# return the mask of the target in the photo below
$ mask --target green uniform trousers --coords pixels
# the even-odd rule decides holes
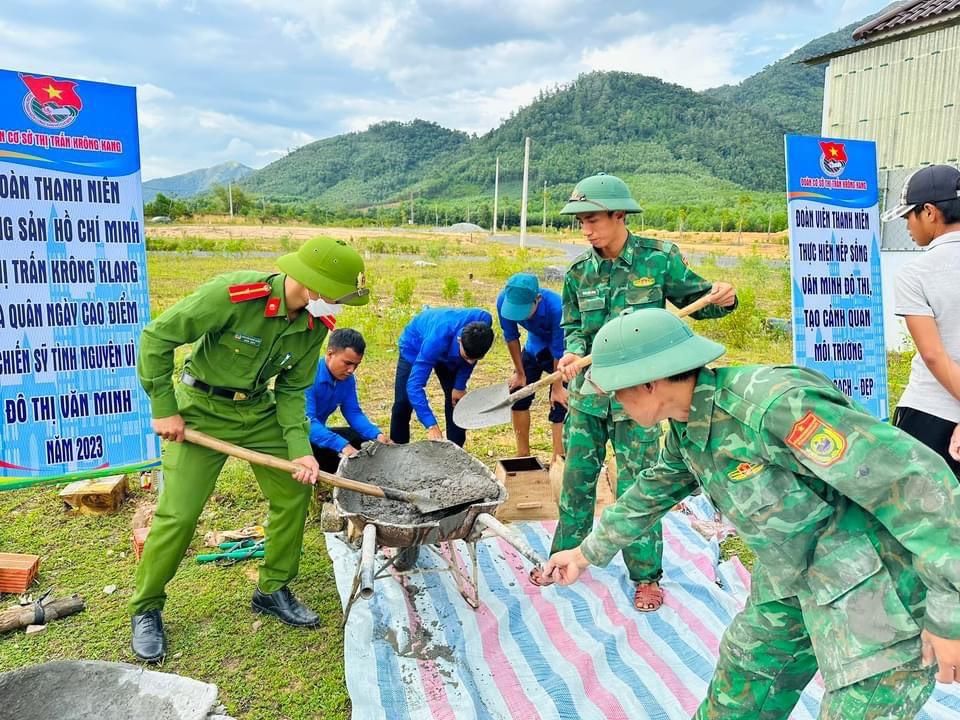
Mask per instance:
[[[566,455],[559,506],[559,518],[551,549],[551,554],[578,546],[592,529],[595,511],[597,481],[606,456],[606,444],[609,439],[613,447],[617,462],[617,498],[624,493],[643,469],[654,465],[659,453],[659,439],[649,440],[650,432],[631,420],[613,421],[611,414],[602,419],[571,407],[565,422],[563,443]],[[657,581],[662,576],[662,524],[658,522],[646,536],[621,551],[632,582]]]
[[[718,664],[704,700],[694,717],[698,720],[786,720],[817,669],[817,662],[798,601],[794,597],[756,605],[751,599],[742,612],[737,615],[723,636]],[[819,715],[820,720],[912,720],[933,692],[935,667],[921,668],[919,658],[901,666],[824,694]]]
[[[226,459],[222,453],[185,442],[167,444],[163,461],[164,485],[136,576],[136,588],[129,607],[132,614],[162,608],[166,599],[165,586],[173,577],[194,535],[199,516],[214,487]],[[304,528],[312,487],[295,481],[288,472],[254,465],[253,470],[261,490],[269,503],[264,560],[259,572],[259,586],[262,592],[272,593],[288,584],[298,573]],[[256,399],[238,402],[211,396],[179,385],[177,395],[180,412],[188,427],[241,446],[287,459],[288,451],[276,414],[272,393],[268,392]]]

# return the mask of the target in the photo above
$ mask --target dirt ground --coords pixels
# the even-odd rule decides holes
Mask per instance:
[[[272,225],[203,222],[186,224],[148,225],[146,231],[149,236],[160,238],[176,238],[196,236],[217,240],[243,239],[278,240],[285,238],[291,241],[301,242],[319,235],[345,239],[383,237],[414,239],[452,237],[460,237],[461,243],[474,244],[481,248],[487,233],[466,234],[422,228],[411,229],[401,227],[387,228],[365,227],[348,228],[328,226],[320,227],[294,224]],[[679,233],[670,231],[646,230],[643,235],[672,241],[680,245],[685,253],[736,256],[756,254],[768,259],[786,259],[788,255],[787,233],[744,233],[740,236],[735,232],[689,232]],[[561,243],[587,245],[586,241],[578,233],[549,233],[546,238]]]

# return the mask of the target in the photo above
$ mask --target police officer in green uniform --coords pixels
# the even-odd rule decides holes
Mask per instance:
[[[634,484],[611,506],[579,547],[554,554],[543,573],[568,585],[590,564],[605,566],[620,548],[630,545],[699,484],[758,557],[749,602],[723,635],[718,666],[696,718],[786,718],[819,667],[826,687],[819,718],[913,719],[932,692],[935,680],[960,683],[960,486],[942,457],[906,433],[869,415],[815,371],[791,366],[704,367],[725,352],[723,346],[694,334],[685,323],[664,310],[648,309],[611,320],[597,334],[587,385],[615,395],[631,418],[646,427],[668,418],[670,427],[657,464],[640,472]]]
[[[626,415],[621,405],[603,396],[586,396],[581,392],[582,374],[577,376],[576,361],[590,352],[594,337],[604,322],[613,317],[645,307],[664,307],[666,300],[681,308],[709,293],[712,304],[692,315],[697,318],[717,318],[731,312],[737,304],[734,288],[726,283],[712,284],[688,268],[677,246],[671,242],[634,236],[625,225],[625,214],[642,211],[624,182],[613,175],[599,174],[580,181],[561,213],[576,215],[592,248],[575,259],[566,274],[562,291],[565,353],[557,364],[569,382],[569,412],[564,428],[564,447],[567,459],[564,468],[557,529],[552,544],[553,552],[577,546],[591,529],[593,522],[597,479],[605,458],[607,440],[611,441],[618,462],[617,496],[624,492],[641,469],[655,463],[659,445],[659,429],[640,427]],[[631,580],[637,584],[633,605],[640,611],[657,610],[664,600],[658,581],[662,573],[662,530],[657,522],[645,536],[622,552]],[[534,583],[543,584],[536,570],[530,576]]]
[[[264,560],[251,608],[293,626],[317,626],[320,617],[298,601],[287,585],[297,576],[307,509],[318,469],[308,438],[309,427],[305,414],[305,392],[313,382],[322,343],[343,304],[364,305],[369,299],[363,284],[364,262],[357,252],[341,241],[321,237],[305,243],[298,252],[282,256],[276,261],[282,273],[234,272],[218,276],[150,322],[142,331],[138,368],[140,382],[151,399],[154,431],[169,442],[163,460],[165,482],[136,576],[136,589],[129,605],[132,616],[132,652],[143,661],[159,662],[167,650],[161,616],[167,582],[171,580],[194,534],[196,523],[227,456],[183,441],[186,426],[232,443],[296,462],[302,469],[294,474],[254,465],[254,474],[269,504]],[[175,349],[193,342],[176,390],[172,379]]]

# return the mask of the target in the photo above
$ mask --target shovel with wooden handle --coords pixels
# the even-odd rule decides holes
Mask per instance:
[[[533,383],[511,393],[506,382],[469,392],[455,405],[453,417],[455,424],[464,429],[476,429],[509,423],[511,419],[511,407],[518,401],[531,395],[562,378],[562,372],[558,370]],[[706,295],[674,313],[679,317],[684,317],[701,309],[710,303]],[[591,364],[592,357],[588,355],[579,359],[575,364],[578,372]]]
[[[448,507],[460,506],[465,503],[462,498],[450,505],[442,505],[420,493],[408,492],[341,477],[319,470],[319,479],[332,486],[364,494],[412,504],[423,514],[444,510]],[[302,470],[302,466],[288,460],[244,448],[210,436],[198,431],[187,428],[185,432],[185,439],[190,442],[261,466],[270,467],[292,473]]]

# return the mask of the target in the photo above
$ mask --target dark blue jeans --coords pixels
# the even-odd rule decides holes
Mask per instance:
[[[407,393],[407,384],[413,365],[400,356],[397,366],[395,380],[395,397],[391,415],[390,438],[396,443],[408,443],[410,439],[410,425],[413,409]],[[444,411],[446,422],[446,438],[462,448],[466,439],[466,431],[455,424],[453,420],[453,409],[452,394],[456,377],[456,371],[442,364],[433,367],[444,393]]]
[[[548,347],[535,356],[524,349],[521,354],[522,364],[526,378],[527,384],[531,384],[539,380],[544,373],[550,374],[554,371],[553,364],[553,357]],[[548,418],[550,423],[563,423],[566,417],[567,409],[561,405],[550,402],[550,406]],[[531,395],[516,402],[512,407],[512,411],[529,411],[535,396]],[[568,387],[565,381],[562,386]]]

